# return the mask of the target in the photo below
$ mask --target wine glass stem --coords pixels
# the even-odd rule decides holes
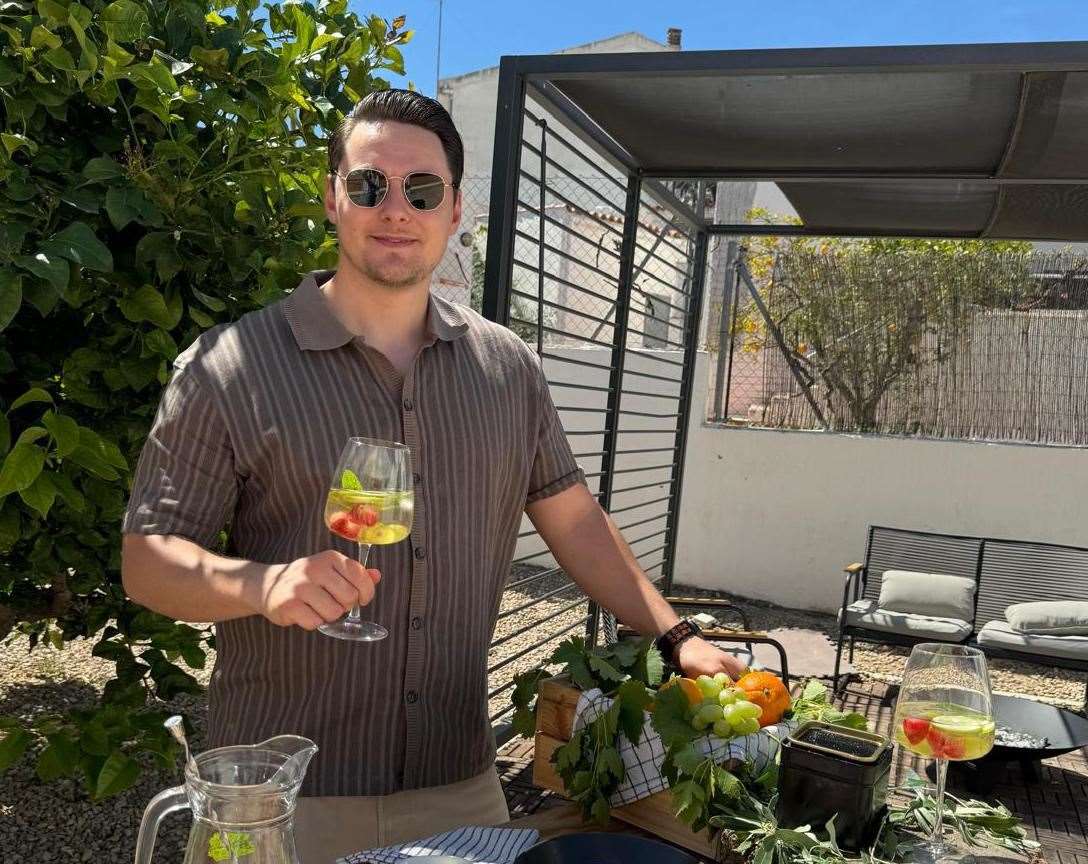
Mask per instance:
[[[359,543],[357,545],[358,550],[357,559],[360,564],[365,568],[368,560],[371,544]],[[361,607],[356,603],[352,608],[348,615],[348,619],[354,622],[361,621]]]
[[[937,759],[936,765],[935,821],[929,841],[930,848],[937,850],[943,847],[943,819],[944,799],[948,760],[944,759]]]

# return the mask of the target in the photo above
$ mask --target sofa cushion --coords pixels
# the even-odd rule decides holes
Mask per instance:
[[[878,607],[874,600],[860,600],[846,607],[844,616],[848,625],[924,639],[947,642],[959,642],[964,640],[971,634],[971,624],[966,620],[956,618],[929,616],[892,611]]]
[[[1029,634],[1062,636],[1067,635],[1088,636],[1088,601],[1038,601],[1015,604],[1008,607],[1005,613],[1006,620],[1013,631]]]
[[[946,574],[899,570],[885,570],[882,575],[878,607],[887,611],[942,618],[949,618],[969,621],[973,620],[976,585],[974,578]]]
[[[1014,630],[1007,622],[994,620],[984,625],[977,635],[977,642],[982,646],[987,646],[1014,651],[1045,656],[1088,661],[1088,637],[1072,635],[1040,635],[1024,633]]]

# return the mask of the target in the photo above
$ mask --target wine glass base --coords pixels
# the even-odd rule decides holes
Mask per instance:
[[[942,843],[938,846],[933,845],[930,841],[921,841],[905,850],[903,860],[912,864],[982,864],[987,861],[997,861],[984,857],[980,858],[971,852],[948,843]]]
[[[371,642],[383,640],[388,636],[388,629],[376,623],[349,619],[345,618],[323,625],[318,628],[321,633],[334,638],[349,641]]]

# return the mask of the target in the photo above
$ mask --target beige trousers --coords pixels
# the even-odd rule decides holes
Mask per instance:
[[[300,864],[332,864],[338,858],[353,852],[405,842],[466,825],[496,825],[510,820],[505,798],[495,769],[454,784],[399,792],[384,796],[346,797],[302,797],[298,799],[294,822],[295,842]]]

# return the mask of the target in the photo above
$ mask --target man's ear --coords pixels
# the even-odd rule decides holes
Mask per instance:
[[[323,202],[327,220],[335,226],[337,223],[337,214],[335,184],[336,176],[329,173],[326,178]]]
[[[452,209],[449,236],[452,236],[458,229],[461,223],[462,215],[462,206],[463,198],[461,188],[455,189],[455,196],[454,205]]]

